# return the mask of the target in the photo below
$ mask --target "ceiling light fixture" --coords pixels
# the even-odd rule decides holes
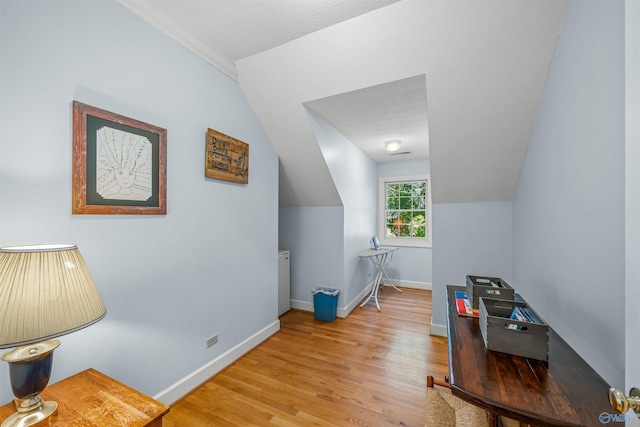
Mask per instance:
[[[393,152],[399,150],[401,143],[401,141],[399,140],[390,140],[385,142],[385,149],[388,151]]]

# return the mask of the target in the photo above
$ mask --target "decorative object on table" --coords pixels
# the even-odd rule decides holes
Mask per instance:
[[[72,185],[73,189],[72,214],[166,214],[166,153],[167,131],[159,127],[74,101],[73,106],[73,168]]]
[[[480,316],[480,312],[479,308],[473,308],[472,304],[469,299],[466,291],[455,291],[455,299],[456,311],[458,315],[465,316],[474,317],[478,318]],[[525,302],[519,294],[514,294],[514,301],[519,302]],[[514,312],[520,311],[515,309],[514,309]]]
[[[206,140],[206,151],[205,174],[207,178],[213,178],[245,184],[248,184],[249,158],[249,145],[232,137],[212,129],[208,129]]]
[[[11,351],[2,355],[2,359],[9,363],[9,372],[12,391],[18,400],[16,404],[18,412],[3,422],[2,427],[27,426],[40,422],[55,412],[58,406],[56,402],[43,402],[39,395],[48,384],[53,363],[53,350],[61,343],[55,337],[79,330],[100,320],[105,316],[106,310],[82,256],[76,245],[38,245],[0,248],[0,348],[17,347]]]
[[[527,303],[512,301],[480,298],[480,328],[485,345],[488,350],[496,351],[544,361],[548,361],[549,337],[549,327],[542,319]],[[527,318],[526,313],[530,314],[531,318]]]
[[[497,277],[491,277],[468,275],[466,277],[467,295],[472,304],[473,309],[479,309],[479,298],[483,297],[495,299],[502,299],[514,301],[514,290],[509,284],[502,279]]]

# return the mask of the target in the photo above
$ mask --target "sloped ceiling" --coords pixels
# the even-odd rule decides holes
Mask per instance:
[[[433,203],[511,201],[564,14],[567,0],[411,0],[391,1],[261,0],[154,0],[142,2],[119,0],[125,5],[230,75],[236,77],[280,157],[280,206],[340,206],[341,202],[305,114],[306,104],[376,159],[375,153],[398,125],[398,117],[380,105],[381,94],[395,86],[398,96],[388,96],[389,102],[405,102],[406,129],[415,127],[416,135],[428,128],[428,136],[418,136],[421,154],[430,156]],[[404,83],[419,83],[419,103],[413,93],[402,92]],[[363,7],[339,11],[348,4]],[[423,116],[426,99],[426,117],[421,121],[414,118]],[[285,26],[288,34],[283,37],[280,28]],[[272,25],[291,20],[291,25]],[[333,11],[322,10],[323,3]]]

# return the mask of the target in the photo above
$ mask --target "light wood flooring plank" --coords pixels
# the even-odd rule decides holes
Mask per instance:
[[[339,318],[332,322],[316,321],[312,313],[292,310],[281,317],[281,330],[173,406],[164,421],[164,427],[253,426],[423,426],[424,421],[427,374],[442,379],[448,374],[447,345],[446,338],[430,336],[431,292],[404,288],[402,294],[391,288],[382,288],[379,295],[382,310],[378,311],[373,303],[357,308],[345,319]]]

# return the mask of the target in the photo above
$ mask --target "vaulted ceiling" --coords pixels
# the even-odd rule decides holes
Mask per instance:
[[[122,4],[171,36],[238,81],[280,157],[280,206],[330,206],[342,204],[307,118],[305,106],[315,111],[377,162],[398,160],[382,150],[385,139],[402,139],[406,158],[430,158],[433,203],[508,201],[512,198],[568,1],[564,0],[149,0],[119,0]]]

